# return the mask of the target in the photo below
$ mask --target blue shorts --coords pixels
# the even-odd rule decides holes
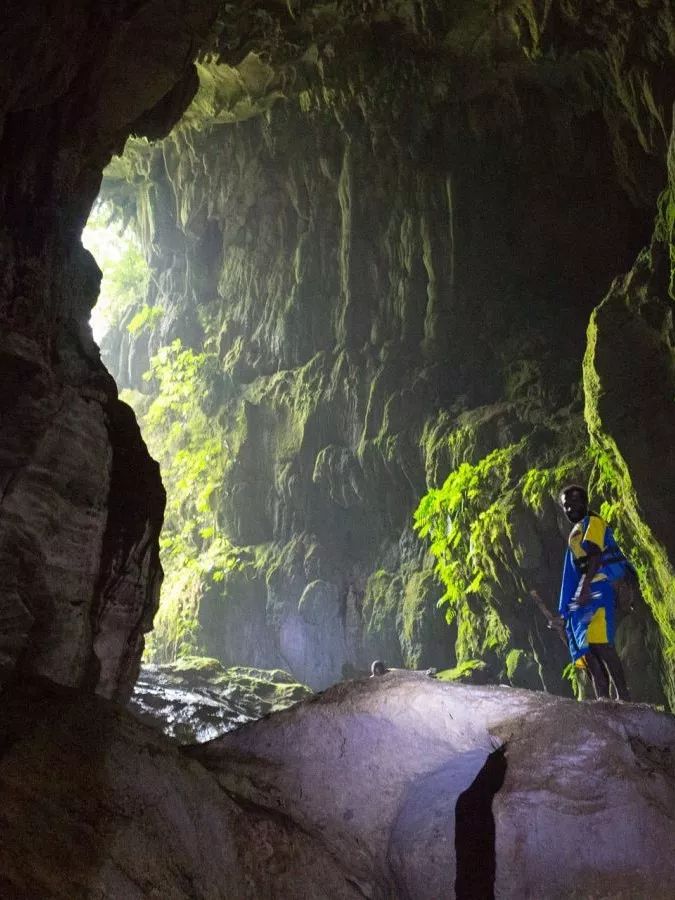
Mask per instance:
[[[615,627],[615,619],[614,612],[615,606],[614,591],[610,582],[606,580],[595,582],[591,586],[591,600],[589,604],[569,613],[565,627],[571,657],[575,661],[582,658],[588,651],[590,644],[610,644],[614,643]]]

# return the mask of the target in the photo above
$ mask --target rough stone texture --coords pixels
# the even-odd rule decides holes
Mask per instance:
[[[112,150],[121,150],[128,132],[162,141],[197,91],[182,127],[153,148],[140,139],[111,175],[110,195],[138,223],[156,276],[148,301],[167,308],[160,326],[134,343],[122,334],[115,347],[114,373],[136,385],[151,352],[174,336],[218,353],[222,377],[212,409],[233,424],[224,430],[234,458],[218,501],[219,525],[240,545],[257,545],[245,577],[250,604],[240,601],[241,572],[205,591],[201,619],[212,651],[229,660],[298,667],[297,676],[321,686],[376,654],[407,665],[446,664],[480,657],[493,679],[508,679],[507,648],[527,657],[511,675],[560,688],[554,639],[533,624],[527,589],[553,594],[560,536],[550,505],[540,513],[516,507],[510,533],[496,542],[492,591],[469,597],[452,629],[445,626],[422,547],[409,536],[410,514],[420,494],[462,464],[525,437],[531,444],[518,465],[554,464],[565,452],[565,423],[581,413],[575,392],[587,318],[615,274],[627,270],[649,234],[672,124],[672,7],[666,0],[617,0],[592,9],[579,2],[453,3],[247,3],[222,6],[214,32],[217,3],[124,0],[103,12],[89,0],[69,0],[56,16],[14,0],[5,6],[0,44],[0,269],[0,324],[3,330],[2,485],[13,480],[3,532],[2,669],[21,665],[70,684],[90,683],[106,694],[128,694],[160,582],[155,545],[163,501],[155,472],[102,370],[86,325],[99,274],[77,240]],[[673,699],[671,603],[664,598],[672,568],[668,513],[643,484],[628,511],[638,550],[660,558],[640,629],[649,639],[652,684],[660,680]],[[53,468],[39,528],[32,522],[37,474],[23,448],[58,441],[62,415],[66,462]],[[299,615],[299,603],[309,585],[320,580],[339,599],[340,612],[330,633]],[[668,376],[672,349],[666,323],[658,355]],[[649,354],[633,389],[651,390]],[[95,491],[83,501],[73,470]],[[659,285],[657,318],[669,311]],[[191,63],[202,45],[198,82]],[[49,583],[38,587],[43,556]],[[83,537],[82,518],[91,514],[91,532]],[[613,441],[620,433],[603,411]]]
[[[72,692],[4,695],[0,711],[0,887],[5,897],[223,898],[401,898],[488,897],[500,898],[671,897],[674,873],[673,828],[675,725],[672,718],[644,707],[575,703],[532,692],[499,687],[450,686],[410,673],[391,673],[381,678],[342,684],[320,696],[214,741],[181,751],[112,704]]]
[[[675,327],[673,321],[675,242],[675,136],[673,132],[668,157],[668,186],[660,199],[655,231],[651,244],[639,256],[629,274],[617,280],[591,319],[584,371],[588,419],[593,436],[606,455],[607,464],[618,486],[637,545],[644,548],[638,559],[643,570],[665,648],[675,646],[675,542],[671,520],[675,501]],[[661,673],[669,696],[675,696],[675,659],[667,650]]]
[[[248,726],[189,752],[214,772],[227,790],[290,816],[311,833],[319,827],[328,847],[348,864],[366,896],[379,896],[384,884],[387,896],[421,898],[451,897],[456,876],[467,879],[466,871],[456,872],[455,859],[471,859],[466,845],[481,838],[473,832],[484,824],[475,813],[481,798],[457,800],[477,778],[487,794],[496,790],[493,806],[496,832],[496,898],[595,896],[610,897],[669,896],[673,876],[672,831],[671,803],[675,789],[675,726],[671,717],[638,707],[575,703],[508,688],[450,686],[410,673],[391,673],[381,678],[339,685],[317,698],[265,721]],[[506,775],[491,781],[480,774],[489,756],[505,740]],[[482,859],[474,858],[473,866],[492,866],[489,841]]]
[[[302,897],[356,898],[362,895],[349,880],[349,871],[326,851],[319,838],[305,833],[286,818],[233,801],[201,766],[182,757],[177,748],[116,706],[81,695],[51,693],[36,699],[21,693],[3,699],[1,717],[0,793],[3,801],[0,816],[0,893],[7,898],[104,898],[184,900]]]
[[[92,258],[80,245],[79,236],[99,187],[101,170],[130,133],[160,137],[167,134],[197,88],[192,60],[215,15],[215,3],[181,2],[175,4],[122,2],[109,9],[87,0],[69,0],[56,11],[12,0],[3,6],[3,25],[0,37],[0,330],[0,561],[3,587],[0,602],[0,682],[15,668],[71,685],[87,684],[108,696],[128,696],[157,601],[161,573],[156,545],[165,501],[156,466],[149,458],[130,411],[117,400],[116,387],[102,365],[86,321],[97,296],[100,274]]]
[[[464,604],[451,628],[436,604],[444,590],[431,577],[432,562],[410,532],[411,515],[421,495],[464,463],[476,464],[494,450],[526,442],[514,465],[518,478],[533,467],[550,469],[577,452],[576,478],[588,478],[587,437],[578,390],[587,319],[617,273],[627,270],[650,235],[657,194],[663,188],[673,95],[672,12],[668,3],[611,3],[591,12],[576,3],[520,2],[495,11],[490,3],[279,5],[253,1],[223,15],[197,98],[179,128],[155,149],[137,143],[108,173],[103,193],[136,221],[154,274],[146,302],[165,311],[157,326],[136,338],[124,330],[110,338],[106,358],[120,384],[148,391],[140,376],[156,349],[179,336],[186,345],[218,354],[220,372],[211,402],[233,462],[215,499],[219,525],[248,559],[245,569],[204,590],[200,613],[205,652],[231,663],[282,666],[317,688],[378,655],[405,666],[451,666],[468,658],[482,659],[491,679],[561,690],[562,655],[528,597],[534,587],[554,606],[564,530],[556,519],[550,486],[539,509],[513,501],[509,520],[486,551],[495,577]],[[661,701],[666,668],[653,620],[661,600],[651,598],[633,630],[649,636],[649,654],[624,644],[627,667],[651,672],[636,696]],[[302,597],[317,580],[339,597],[340,611],[317,629],[301,614]],[[508,674],[506,654],[518,650],[525,661]]]
[[[311,696],[312,692],[306,686],[296,683],[288,673],[277,670],[265,670],[243,667],[224,669],[217,660],[188,657],[171,664],[143,666],[135,685],[129,708],[146,723],[160,728],[164,734],[184,744],[210,740],[244,724],[285,708]]]

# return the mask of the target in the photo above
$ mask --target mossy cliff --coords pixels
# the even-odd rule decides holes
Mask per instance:
[[[208,495],[209,523],[194,542],[202,554],[216,538],[233,545],[238,566],[201,566],[190,591],[190,642],[227,663],[285,667],[312,686],[322,686],[382,655],[391,665],[456,667],[480,677],[558,690],[565,656],[529,597],[534,588],[554,606],[565,531],[552,502],[562,479],[592,477],[616,505],[613,518],[641,561],[647,602],[627,628],[645,638],[623,646],[639,695],[661,700],[661,685],[673,696],[667,595],[673,554],[666,486],[672,484],[672,446],[662,435],[646,452],[630,444],[631,428],[612,421],[623,405],[592,385],[594,375],[632,393],[641,423],[652,400],[646,337],[638,377],[625,387],[609,362],[597,363],[597,349],[607,337],[602,313],[622,289],[617,286],[594,314],[615,277],[629,270],[651,236],[657,200],[667,181],[666,157],[673,97],[672,18],[667,3],[611,3],[590,11],[575,3],[250,4],[223,15],[200,65],[201,87],[180,125],[160,143],[132,142],[104,179],[103,196],[138,229],[152,272],[150,288],[103,347],[119,385],[152,395],[153,385],[141,378],[158,352],[175,341],[211,360],[201,407],[220,437],[219,483]],[[636,328],[653,329],[663,372],[672,370],[666,200],[657,238],[664,265],[640,255],[659,314],[639,312]],[[426,491],[445,487],[419,514],[450,518],[433,550],[413,532],[413,514]],[[672,392],[662,376],[658,428],[672,420]],[[644,462],[665,474],[658,490],[634,481]],[[581,378],[588,320],[592,319],[585,382],[587,433]],[[126,328],[143,306],[155,310],[143,328]],[[170,621],[156,637],[158,653],[172,642]],[[640,335],[622,331],[624,361]]]
[[[675,417],[672,412],[675,399],[675,332],[673,321],[675,258],[674,230],[675,214],[675,151],[672,140],[668,156],[669,186],[661,197],[654,235],[649,247],[643,250],[628,275],[616,280],[604,300],[593,313],[588,330],[588,345],[584,362],[584,379],[587,424],[601,464],[601,475],[606,494],[615,511],[621,511],[625,528],[625,539],[640,574],[643,591],[658,625],[665,660],[661,670],[671,704],[675,695],[675,545],[672,529],[672,512],[675,499]]]

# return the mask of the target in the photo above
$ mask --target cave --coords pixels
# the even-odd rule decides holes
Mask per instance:
[[[669,1],[491,0],[301,0],[66,1],[57,7],[9,0],[0,31],[0,539],[0,893],[9,897],[345,897],[534,896],[667,896],[674,856],[662,853],[675,791],[675,455],[675,180],[673,12]],[[584,688],[544,610],[555,615],[568,528],[559,506],[559,489],[570,482],[588,485],[593,509],[609,521],[640,586],[617,620],[616,641],[634,704],[576,702]],[[579,820],[597,836],[598,857],[577,847]],[[373,659],[384,660],[386,675],[368,678]],[[494,785],[481,787],[495,760],[501,767]],[[636,838],[621,809],[641,824]]]

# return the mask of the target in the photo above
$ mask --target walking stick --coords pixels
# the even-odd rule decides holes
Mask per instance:
[[[557,624],[560,620],[552,614],[542,598],[536,590],[531,590],[530,595],[544,616],[547,620],[549,628],[557,633],[567,650],[567,641],[561,629]]]
[[[530,590],[530,595],[544,616],[547,620],[549,628],[557,633],[566,650],[568,650],[568,644],[564,633],[557,623],[561,621],[551,613],[549,609],[539,594],[536,590]],[[584,662],[583,666],[579,668],[579,672],[584,674],[582,675],[586,680],[587,686],[592,685],[588,669]]]

